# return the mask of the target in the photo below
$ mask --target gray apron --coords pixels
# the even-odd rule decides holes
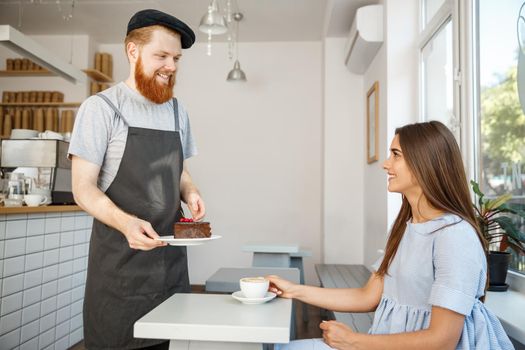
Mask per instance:
[[[131,349],[154,345],[166,340],[138,339],[133,337],[133,323],[176,292],[190,292],[186,247],[165,246],[148,251],[132,250],[123,234],[95,219],[93,225],[90,244],[86,286],[83,311],[84,325],[84,342],[87,349]],[[175,125],[175,131],[168,131],[129,127],[124,153],[116,177],[106,192],[107,196],[120,208],[126,212],[151,223],[156,232],[160,235],[172,234],[172,226],[180,217],[180,179],[183,166],[183,158],[179,129],[177,101],[173,98]],[[114,105],[103,94],[97,94],[111,106],[118,118],[125,119]]]

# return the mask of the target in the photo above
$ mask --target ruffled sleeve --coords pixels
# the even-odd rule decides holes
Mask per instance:
[[[434,243],[433,253],[434,275],[434,281],[429,299],[429,304],[445,308],[467,316],[471,311],[479,293],[481,283],[484,283],[484,277],[486,269],[486,263],[482,247],[474,229],[467,223],[463,221],[435,233],[436,237]]]

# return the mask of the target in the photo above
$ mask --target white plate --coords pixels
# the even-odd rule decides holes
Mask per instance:
[[[240,301],[245,304],[261,304],[269,301],[275,298],[276,297],[276,293],[271,292],[267,292],[264,298],[249,298],[245,297],[242,291],[237,291],[233,293],[232,292],[232,297],[237,300]]]
[[[171,245],[176,246],[187,246],[200,245],[209,241],[221,238],[223,236],[217,235],[211,235],[210,237],[206,238],[175,238],[171,235],[172,236],[161,236],[156,240],[160,240],[166,242]]]

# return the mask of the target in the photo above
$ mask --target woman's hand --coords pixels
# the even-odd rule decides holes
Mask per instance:
[[[353,332],[351,328],[344,324],[336,321],[323,321],[319,326],[323,333],[322,335],[325,343],[329,345],[330,347],[341,350],[346,350],[355,349],[355,337],[356,333]]]
[[[297,285],[287,280],[283,279],[278,276],[274,275],[264,277],[270,281],[269,291],[276,293],[279,296],[285,298],[295,298],[294,292],[297,288]]]

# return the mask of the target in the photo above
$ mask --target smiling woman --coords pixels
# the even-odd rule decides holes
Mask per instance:
[[[473,209],[470,204],[470,195],[459,148],[452,133],[442,123],[434,121],[407,125],[398,129],[390,147],[390,157],[382,164],[389,177],[388,191],[402,194],[402,205],[387,241],[385,256],[373,266],[375,271],[364,287],[331,289],[297,285],[274,276],[269,276],[273,291],[282,297],[298,299],[325,309],[343,312],[375,312],[373,323],[368,334],[356,333],[344,323],[333,321],[320,323],[324,339],[292,342],[288,345],[278,345],[276,349],[424,349],[513,349],[510,341],[497,318],[483,304],[487,275],[487,263],[484,249],[485,243],[477,225]]]

